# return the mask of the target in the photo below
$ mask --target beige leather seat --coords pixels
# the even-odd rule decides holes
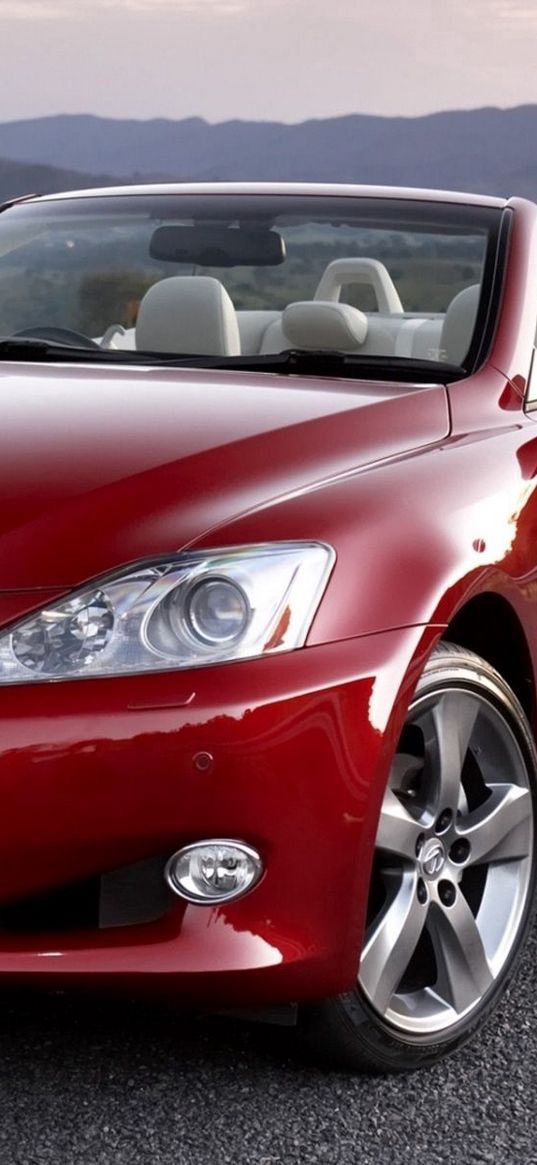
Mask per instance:
[[[234,306],[224,286],[216,279],[206,276],[174,276],[156,283],[147,291],[140,304],[136,326],[136,349],[163,352],[223,356],[240,355],[241,349],[238,324]]]
[[[469,349],[475,326],[481,289],[479,283],[465,288],[454,297],[447,309],[440,340],[443,357],[447,362],[459,365],[463,363]]]
[[[399,314],[403,312],[402,304],[392,279],[385,265],[378,260],[366,257],[352,257],[333,260],[324,271],[315,293],[315,300],[339,302],[343,287],[352,284],[363,284],[371,288],[376,298],[378,312],[383,315]]]
[[[298,301],[286,306],[282,318],[282,329],[288,346],[304,349],[329,349],[344,351],[353,351],[362,347],[368,331],[368,319],[364,313],[348,305],[335,302],[307,301]]]

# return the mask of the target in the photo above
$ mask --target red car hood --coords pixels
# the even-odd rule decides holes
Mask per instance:
[[[234,517],[328,477],[442,439],[450,429],[445,390],[438,386],[428,387],[197,370],[7,365],[0,366],[0,622],[36,605],[36,596],[6,595],[14,590],[49,588],[59,592],[124,563],[181,549],[214,528],[214,545],[218,545],[217,528]]]

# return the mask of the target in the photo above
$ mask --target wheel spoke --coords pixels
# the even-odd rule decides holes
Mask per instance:
[[[472,1020],[477,1024],[481,1006],[505,980],[510,959],[524,939],[524,922],[532,881],[535,765],[525,746],[528,728],[511,692],[488,664],[458,647],[442,644],[421,677],[394,756],[379,819],[369,906],[369,920],[360,967],[359,983],[374,1009],[392,1031],[415,1035],[428,1047],[467,1032]]]
[[[424,926],[427,912],[417,899],[417,876],[415,872],[403,874],[397,893],[368,936],[363,952],[360,968],[360,982],[371,1002],[380,1014],[384,1014],[394,993],[406,970],[416,947]]]
[[[423,828],[408,812],[391,788],[387,788],[382,806],[377,837],[377,846],[381,849],[401,856],[414,858],[416,851],[416,842]]]
[[[491,794],[484,804],[463,818],[458,827],[457,832],[470,843],[470,855],[469,864],[473,865],[485,862],[520,859],[528,856],[531,846],[532,808],[531,796],[528,790],[512,784],[498,784],[491,787]]]
[[[480,999],[492,984],[493,978],[476,921],[464,896],[458,892],[455,904],[447,910],[437,907],[429,911],[427,923],[436,958],[438,974],[435,990],[459,1015]]]
[[[427,771],[432,783],[433,807],[434,812],[449,809],[454,813],[457,809],[460,792],[462,769],[479,710],[478,702],[470,698],[467,692],[450,691],[441,696],[428,716],[425,728],[425,750]]]

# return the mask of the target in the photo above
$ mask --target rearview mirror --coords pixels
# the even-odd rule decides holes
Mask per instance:
[[[156,228],[150,240],[150,256],[160,261],[191,264],[208,267],[258,266],[279,265],[286,259],[285,241],[277,232],[264,227],[232,227],[213,224],[180,225],[175,224]]]

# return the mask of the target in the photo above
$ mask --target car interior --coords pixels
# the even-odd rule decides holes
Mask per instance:
[[[457,292],[445,313],[405,312],[395,286],[385,265],[374,258],[355,257],[334,260],[328,264],[318,284],[313,299],[291,303],[282,310],[237,310],[222,282],[211,276],[170,276],[152,285],[141,300],[135,328],[128,329],[113,324],[102,337],[102,346],[114,349],[126,348],[162,352],[190,352],[202,355],[229,356],[278,353],[290,348],[310,350],[329,349],[357,354],[443,361],[460,365],[468,350],[477,315],[480,287],[476,284]],[[366,284],[374,294],[377,311],[365,312],[341,300],[344,289],[351,284]]]

